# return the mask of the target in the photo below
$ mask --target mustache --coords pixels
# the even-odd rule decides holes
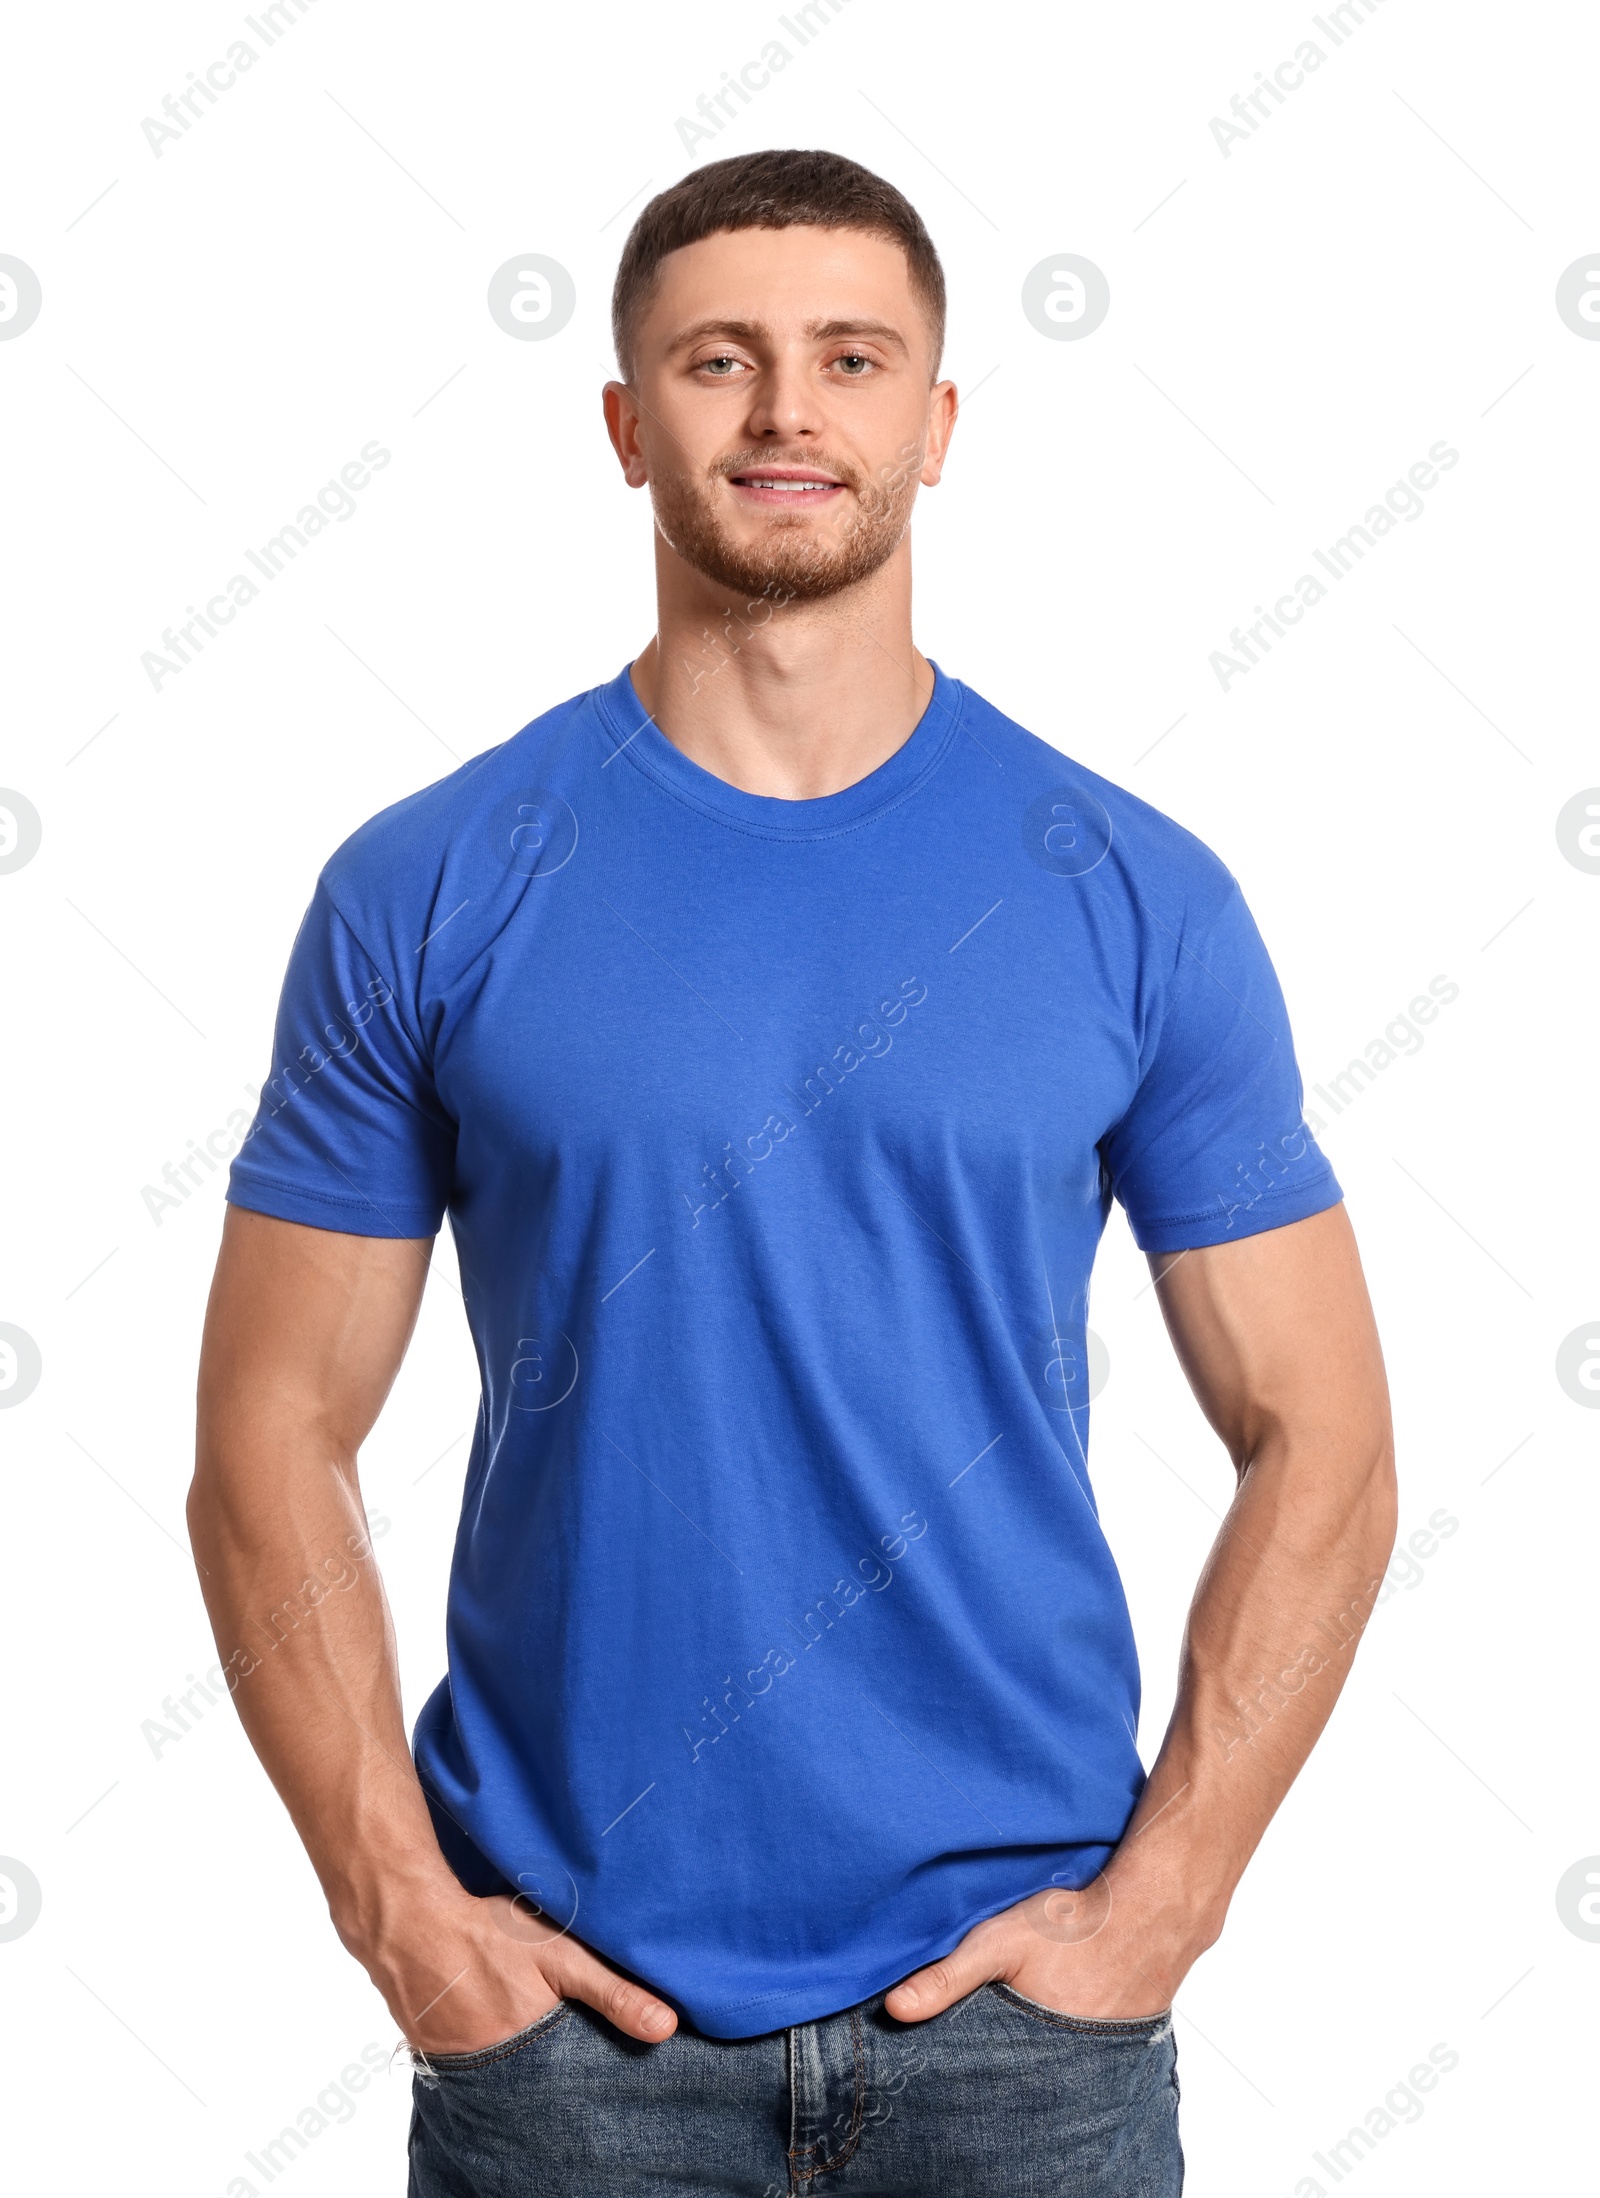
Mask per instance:
[[[738,452],[714,462],[709,469],[709,479],[726,479],[767,468],[795,467],[826,473],[859,495],[865,485],[866,477],[857,466],[825,453],[813,452],[788,455],[758,449]]]

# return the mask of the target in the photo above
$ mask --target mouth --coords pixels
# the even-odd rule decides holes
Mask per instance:
[[[835,477],[815,469],[777,466],[750,468],[728,477],[730,486],[743,502],[794,509],[824,505],[845,493],[844,484]]]

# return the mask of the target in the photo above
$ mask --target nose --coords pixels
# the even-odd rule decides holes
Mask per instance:
[[[823,432],[822,403],[807,359],[797,353],[779,352],[759,376],[753,390],[747,426],[754,439],[802,442]]]

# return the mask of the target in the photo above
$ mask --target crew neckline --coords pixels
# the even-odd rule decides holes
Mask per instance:
[[[824,838],[866,823],[905,799],[938,765],[952,741],[961,718],[965,690],[930,660],[935,686],[924,711],[903,744],[863,779],[828,795],[796,800],[752,794],[736,787],[694,762],[669,740],[646,709],[633,684],[630,663],[611,681],[592,691],[602,725],[615,744],[612,757],[621,755],[670,794],[718,821],[759,836],[803,840]]]

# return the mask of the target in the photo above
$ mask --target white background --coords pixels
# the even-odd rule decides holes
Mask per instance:
[[[690,166],[675,120],[778,35],[796,57],[699,155],[825,144],[885,172],[921,207],[953,293],[947,370],[975,395],[916,527],[919,644],[1005,711],[1202,834],[1240,876],[1283,976],[1308,1085],[1340,1070],[1436,975],[1460,996],[1337,1120],[1311,1096],[1361,1238],[1396,1391],[1404,1538],[1440,1506],[1459,1524],[1376,1615],[1341,1707],[1179,2002],[1185,2133],[1195,2198],[1302,2198],[1333,2183],[1313,2162],[1439,2042],[1460,2065],[1353,2173],[1363,2194],[1564,2189],[1585,2169],[1599,1951],[1557,1916],[1557,1880],[1600,1846],[1592,1712],[1596,1420],[1557,1385],[1557,1345],[1600,1310],[1590,1092],[1596,878],[1562,857],[1556,813],[1597,779],[1593,605],[1599,351],[1556,315],[1556,278],[1599,243],[1590,13],[1386,0],[1336,49],[1296,4],[1054,11],[852,0],[802,53],[766,5],[554,11],[320,0],[268,51],[227,4],[24,11],[6,33],[0,246],[38,272],[44,311],[1,355],[8,675],[1,777],[42,814],[41,852],[0,882],[9,1078],[0,1316],[38,1341],[44,1378],[1,1422],[8,1742],[0,1841],[43,1885],[40,1921],[0,1948],[14,2186],[221,2198],[258,2148],[393,2023],[329,1929],[312,1873],[226,1706],[156,1755],[140,1728],[213,1654],[183,1535],[197,1337],[222,1212],[219,1175],[156,1221],[142,1193],[259,1083],[283,961],[321,861],[360,820],[620,667],[652,628],[648,509],[621,486],[599,419],[615,255],[643,199]],[[1146,1661],[1145,1759],[1163,1729],[1183,1612],[1231,1479],[1173,1364],[1143,1267],[1118,1217],[1096,1274],[1093,1320],[1112,1357],[1092,1458]],[[476,1386],[458,1295],[442,1273],[363,1469],[403,1648],[408,1718],[441,1673],[444,1581]],[[139,661],[372,438],[393,453],[358,505],[159,693]],[[1460,461],[1324,603],[1225,693],[1207,661],[1441,438]],[[397,2068],[285,2171],[294,2195],[401,2192],[408,2083]],[[530,251],[572,271],[578,310],[551,341],[513,342],[484,307],[491,272]],[[1047,341],[1020,311],[1023,276],[1062,251],[1105,269],[1112,311],[1090,339]],[[139,124],[243,34],[261,58],[158,159]],[[1224,158],[1208,122],[1311,36],[1327,61]]]

